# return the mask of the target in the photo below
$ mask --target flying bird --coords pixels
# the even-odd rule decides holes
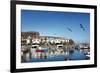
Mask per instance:
[[[68,31],[72,32],[72,29],[68,28],[67,27]]]
[[[80,28],[84,30],[82,31],[85,31],[85,29],[83,25],[81,24],[80,23]]]

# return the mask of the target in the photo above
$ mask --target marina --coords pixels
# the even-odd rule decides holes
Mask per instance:
[[[36,43],[31,43],[33,42],[27,43],[21,46],[22,47],[21,52],[22,53],[21,60],[22,58],[21,62],[23,63],[32,62],[42,62],[57,61],[61,61],[76,60],[89,60],[90,58],[90,51],[89,44],[84,43],[86,44],[80,43],[82,44],[77,44],[73,42],[74,43],[70,43],[70,39],[68,42],[62,42],[61,44],[61,40],[58,44],[58,42],[56,43],[57,42],[50,43],[50,41],[46,41],[43,43],[44,42],[40,43],[42,42]],[[32,41],[31,39],[30,41]]]
[[[73,60],[71,61],[78,60],[90,60],[90,34],[89,21],[90,17],[88,13],[67,12],[63,12],[47,11],[41,11],[35,10],[37,11],[26,10],[22,10],[22,22],[21,39],[21,61],[22,63],[33,62],[41,62],[58,61],[66,61]],[[87,18],[88,20],[88,21],[86,20]],[[78,19],[75,18],[77,17]]]

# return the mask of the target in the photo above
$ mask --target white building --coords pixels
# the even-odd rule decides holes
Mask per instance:
[[[37,39],[32,39],[32,43],[35,44],[33,43],[39,44],[41,41],[41,39],[35,38]]]

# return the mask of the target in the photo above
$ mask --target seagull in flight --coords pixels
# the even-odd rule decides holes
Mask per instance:
[[[67,27],[68,31],[72,32],[72,29],[68,28]]]
[[[85,29],[83,25],[81,24],[80,23],[80,28],[84,30],[82,31],[85,31]]]

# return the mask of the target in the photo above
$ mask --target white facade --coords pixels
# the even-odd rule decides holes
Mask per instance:
[[[31,43],[31,37],[29,35],[27,39],[26,38],[26,43],[29,44]]]
[[[38,44],[42,41],[39,39],[32,39],[32,43],[36,43]]]

